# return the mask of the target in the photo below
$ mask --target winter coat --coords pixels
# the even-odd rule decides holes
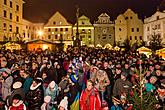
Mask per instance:
[[[25,94],[23,90],[23,88],[20,88],[13,90],[9,98],[8,97],[8,101],[9,105],[12,105],[12,99],[14,95],[19,94],[24,102],[25,100]]]
[[[106,89],[106,88],[110,83],[110,81],[106,72],[102,70],[100,70],[97,72],[96,81],[95,80],[96,84],[95,87],[100,91],[104,92]]]
[[[27,94],[30,88],[30,86],[32,83],[33,79],[32,78],[28,76],[29,77],[25,78],[25,80],[23,84],[23,89],[25,93],[26,94]]]
[[[55,99],[58,95],[59,94],[58,85],[56,83],[54,88],[51,92],[50,89],[50,84],[49,84],[46,90],[45,95],[46,96],[51,96],[52,101],[56,100]]]
[[[52,67],[50,68],[46,68],[46,70],[48,74],[48,78],[50,82],[53,81],[58,82],[58,77],[57,79],[58,76],[56,70]]]
[[[40,110],[40,108],[44,101],[44,93],[43,88],[40,82],[36,87],[34,87],[31,85],[30,89],[26,96],[26,99],[28,103],[29,110]]]
[[[86,90],[88,89],[82,91],[80,98],[80,109],[83,110],[100,110],[101,108],[101,102],[99,94],[97,89],[95,88],[94,88],[89,92],[89,96],[87,96]],[[88,106],[86,102],[88,102],[84,100],[88,97],[88,99],[86,100],[89,100],[89,104]]]
[[[2,97],[5,101],[7,97],[7,96],[11,95],[11,88],[13,81],[13,77],[12,76],[8,76],[4,81],[2,84]]]
[[[114,85],[113,91],[113,95],[116,96],[121,96],[121,94],[125,93],[128,97],[129,92],[130,93],[132,85],[131,84],[128,80],[125,81],[120,78],[121,79],[117,79]]]
[[[10,106],[8,110],[26,110],[26,107],[22,100],[21,100],[16,104],[12,104],[12,106]]]

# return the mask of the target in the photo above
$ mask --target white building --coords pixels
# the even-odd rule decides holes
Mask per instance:
[[[115,21],[115,40],[117,44],[118,42],[121,46],[123,44],[124,40],[128,39],[129,40],[131,45],[137,42],[138,43],[140,43],[143,39],[143,24],[142,20],[139,19],[137,14],[132,11],[131,9],[127,9],[125,13],[124,14],[120,14]]]
[[[23,14],[23,5],[24,1],[22,0],[0,0],[0,41],[16,41],[24,39],[22,38],[23,34],[22,28],[23,24],[22,25],[23,18],[22,20]]]
[[[98,22],[97,20],[94,24],[95,31],[94,42],[96,43],[94,43],[96,47],[99,43],[101,46],[106,46],[104,45],[109,44],[113,45],[114,43],[114,37],[115,33],[113,32],[115,32],[114,28],[114,24],[111,20],[110,22],[110,16],[105,13],[102,13],[98,18]]]
[[[150,17],[144,19],[144,42],[145,40],[148,46],[150,41],[151,36],[155,34],[155,35],[159,35],[162,39],[162,41],[163,45],[165,42],[165,12],[161,12],[158,10],[157,9],[156,13],[155,13]]]
[[[48,21],[44,26],[44,36],[46,36],[42,39],[46,40],[51,41],[55,43],[59,43],[61,42],[65,44],[66,46],[71,45],[72,45],[73,41],[72,43],[72,24],[68,23],[67,20],[61,13],[57,12],[48,20]]]

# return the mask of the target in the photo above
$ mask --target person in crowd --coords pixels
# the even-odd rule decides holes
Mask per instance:
[[[58,107],[58,110],[68,110],[68,97],[66,95],[61,101]]]
[[[87,83],[87,87],[86,89],[82,91],[80,98],[80,109],[83,110],[100,110],[101,108],[101,101],[100,97],[99,92],[94,86],[94,82],[92,80],[88,80]]]
[[[58,85],[54,82],[56,81],[51,81],[47,88],[45,92],[45,96],[51,96],[52,101],[58,100],[56,99],[59,94]]]
[[[1,73],[2,75],[2,79],[0,80],[2,84],[2,96],[3,100],[6,100],[7,96],[11,95],[11,88],[13,81],[13,77],[5,71]]]
[[[33,80],[30,76],[29,73],[22,68],[21,70],[20,68],[20,75],[23,79],[24,77],[23,87],[23,91],[24,89],[25,94],[27,94],[29,90]]]
[[[15,94],[12,99],[12,104],[9,108],[8,110],[27,110],[27,109],[23,101],[22,100],[21,96],[19,94]]]
[[[116,80],[115,85],[114,83],[113,94],[115,97],[119,97],[120,98],[122,94],[122,93],[126,94],[127,98],[128,97],[130,92],[131,92],[132,85],[127,79],[128,74],[124,72],[122,72],[121,77],[120,79]]]
[[[44,93],[42,85],[42,81],[39,79],[34,79],[30,87],[30,89],[27,94],[26,96],[26,100],[28,104],[28,108],[31,110],[40,110],[40,108],[44,101]]]

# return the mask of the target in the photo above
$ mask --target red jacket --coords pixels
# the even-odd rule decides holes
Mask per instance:
[[[89,105],[86,104],[85,101],[84,101],[87,96],[87,94],[84,89],[82,92],[80,98],[80,109],[83,110],[100,110],[101,108],[101,102],[100,97],[98,92],[99,91],[95,89],[97,88],[93,88],[90,92],[89,99]]]
[[[19,101],[15,106],[14,104],[8,108],[10,109],[8,110],[26,110],[26,108],[23,102],[24,101]]]

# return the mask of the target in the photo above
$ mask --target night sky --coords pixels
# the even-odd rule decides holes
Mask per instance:
[[[36,22],[37,23],[42,22],[46,23],[49,18],[57,11],[58,11],[63,14],[63,15],[70,23],[74,23],[75,21],[76,6],[77,4],[80,8],[80,15],[84,14],[85,15],[90,18],[92,23],[97,20],[98,17],[101,13],[106,12],[111,18],[111,20],[114,20],[120,14],[125,12],[127,8],[130,8],[137,13],[138,13],[139,17],[143,19],[145,15],[146,17],[151,16],[156,11],[158,6],[160,7],[160,11],[161,10],[164,8],[164,4],[163,0],[23,0],[25,1],[24,8],[24,18],[32,22]]]

